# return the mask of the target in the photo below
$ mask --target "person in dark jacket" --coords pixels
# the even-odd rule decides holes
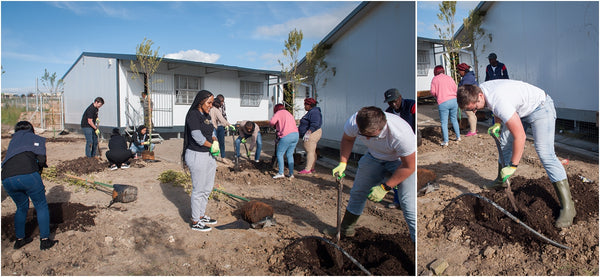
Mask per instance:
[[[398,115],[406,121],[412,128],[415,132],[415,117],[416,109],[415,100],[409,99],[403,99],[398,89],[392,88],[387,90],[384,94],[385,99],[384,102],[388,103],[389,107],[384,111],[386,112]]]
[[[502,63],[497,61],[497,55],[494,53],[490,53],[488,57],[489,63],[486,68],[486,76],[485,81],[493,80],[498,79],[509,79],[509,78],[506,66]]]
[[[132,143],[130,147],[132,153],[137,157],[141,156],[141,153],[145,150],[153,151],[155,145],[151,143],[150,138],[147,133],[147,127],[144,125],[140,125],[134,135]]]
[[[25,231],[26,219],[29,208],[29,198],[33,203],[36,211],[40,234],[40,249],[45,250],[51,248],[57,241],[50,239],[50,230],[49,223],[50,219],[48,206],[45,194],[45,187],[42,181],[41,174],[44,167],[48,167],[46,163],[46,149],[45,145],[46,139],[34,134],[34,129],[31,123],[27,121],[20,121],[15,126],[15,131],[9,144],[2,166],[1,177],[3,187],[16,205],[17,209],[14,219],[16,239],[13,249],[18,249],[33,241],[31,237],[26,237]]]
[[[412,127],[413,133],[415,130],[415,117],[416,109],[415,100],[409,99],[403,99],[398,89],[392,88],[385,91],[384,94],[385,99],[384,102],[388,103],[389,107],[385,111],[399,116],[407,122]],[[392,209],[396,208],[400,208],[400,194],[397,188],[394,188],[394,199],[393,203],[389,203],[387,207]]]
[[[106,157],[109,162],[109,166],[111,170],[115,170],[118,168],[129,168],[129,160],[132,156],[132,152],[127,148],[127,144],[126,140],[120,133],[119,128],[114,128],[110,139],[108,144],[109,150],[105,153]]]
[[[307,112],[301,119],[298,128],[300,138],[303,138],[305,148],[307,155],[305,169],[297,173],[306,174],[313,173],[317,157],[316,150],[317,145],[322,135],[322,116],[320,108],[316,107],[317,101],[312,98],[306,98],[304,101],[304,107]]]
[[[470,66],[466,63],[462,63],[457,66],[458,73],[462,77],[458,85],[459,87],[463,85],[474,85],[478,86],[479,85],[476,79],[474,72],[469,70]],[[477,134],[477,127],[476,129],[477,122],[477,118],[474,111],[465,111],[468,119],[469,125],[469,130],[465,137],[473,136]]]

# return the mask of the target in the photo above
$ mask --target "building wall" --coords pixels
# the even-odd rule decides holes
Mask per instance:
[[[333,45],[325,59],[328,64],[329,68],[335,68],[335,76],[331,76],[324,87],[319,88],[320,105],[324,117],[323,126],[323,134],[320,144],[330,147],[339,148],[339,142],[342,136],[344,124],[348,118],[362,107],[369,106],[377,106],[383,109],[387,108],[383,94],[389,88],[398,88],[405,99],[415,99],[415,52],[415,2],[377,2],[376,6],[365,15],[338,40]],[[354,150],[361,153],[363,148],[355,146]]]
[[[117,99],[117,67],[115,59],[88,57],[83,56],[77,62],[69,73],[64,79],[64,83],[65,125],[70,128],[79,128],[82,116],[86,108],[93,102],[96,97],[101,97],[105,100],[105,104],[99,109],[99,117],[101,121],[101,125],[117,126],[117,104],[114,99]]]
[[[598,63],[598,2],[574,2],[570,1],[558,2],[519,2],[506,1],[493,3],[487,12],[482,26],[488,34],[492,33],[493,41],[480,41],[486,44],[485,53],[478,53],[480,82],[485,81],[485,67],[488,63],[487,55],[492,52],[497,53],[499,61],[506,64],[510,78],[527,82],[544,89],[554,100],[558,117],[573,120],[595,122],[598,109],[599,74]]]

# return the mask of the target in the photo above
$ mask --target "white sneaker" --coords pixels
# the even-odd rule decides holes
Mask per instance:
[[[282,174],[275,174],[277,175],[273,176],[273,180],[274,179],[284,178],[286,176]]]
[[[121,168],[124,169],[130,168],[130,165],[128,164],[123,164],[122,163]]]
[[[110,168],[110,170],[115,170],[119,168],[115,165],[112,165]]]
[[[439,145],[443,147],[444,147],[448,146],[448,142],[443,142]]]
[[[456,139],[457,142],[460,142],[461,140],[460,136],[459,138]]]

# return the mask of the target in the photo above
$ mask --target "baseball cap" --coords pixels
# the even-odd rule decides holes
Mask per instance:
[[[400,97],[401,97],[400,93],[396,88],[393,88],[386,90],[384,94],[385,99],[384,102],[386,103],[392,101],[394,101]]]

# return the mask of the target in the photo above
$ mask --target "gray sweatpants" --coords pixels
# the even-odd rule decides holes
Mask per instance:
[[[213,188],[214,184],[216,169],[216,160],[211,156],[209,152],[199,152],[187,149],[185,155],[185,161],[190,170],[192,183],[193,187],[191,195],[191,199],[192,221],[195,222],[199,221],[205,214],[208,199]]]

